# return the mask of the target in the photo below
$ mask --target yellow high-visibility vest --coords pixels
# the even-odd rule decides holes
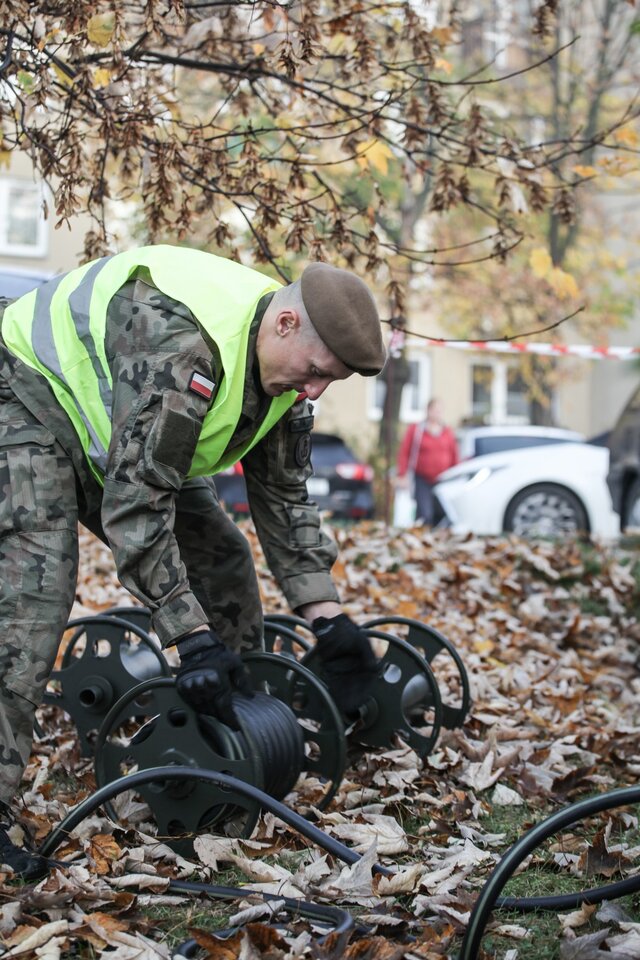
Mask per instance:
[[[102,258],[53,279],[6,307],[2,323],[2,339],[17,357],[44,376],[72,422],[96,478],[103,483],[111,434],[112,378],[105,351],[106,312],[111,299],[138,267],[147,267],[158,290],[187,306],[218,347],[224,374],[213,403],[205,418],[188,476],[212,475],[233,464],[258,442],[296,401],[295,390],[272,399],[264,421],[241,447],[226,451],[241,414],[250,326],[260,297],[281,287],[277,281],[235,262],[199,250],[158,244]]]

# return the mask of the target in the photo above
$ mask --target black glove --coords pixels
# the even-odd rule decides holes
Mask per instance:
[[[183,699],[198,712],[215,717],[233,729],[238,731],[239,725],[232,703],[232,694],[234,690],[253,698],[249,677],[240,656],[227,648],[212,628],[197,631],[178,641],[176,646],[181,659],[181,664],[176,676],[176,686]]]
[[[378,663],[365,633],[344,613],[332,618],[317,617],[312,623],[312,629],[317,638],[316,649],[322,665],[322,670],[331,694],[339,710],[346,716],[354,715],[367,698],[369,690],[378,672]]]

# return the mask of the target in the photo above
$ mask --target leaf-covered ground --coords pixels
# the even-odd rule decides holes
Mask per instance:
[[[429,623],[456,644],[469,674],[474,703],[463,729],[445,731],[424,763],[403,745],[363,755],[348,772],[336,799],[318,821],[323,830],[364,854],[362,862],[347,868],[267,814],[250,842],[205,836],[196,841],[196,855],[185,860],[157,841],[132,800],[128,824],[114,824],[101,811],[87,819],[54,854],[63,864],[35,887],[15,885],[9,873],[1,875],[0,936],[4,957],[169,958],[175,945],[193,935],[214,958],[348,957],[352,958],[455,957],[478,890],[502,855],[527,828],[579,798],[637,782],[640,774],[640,594],[633,546],[610,548],[581,543],[531,543],[505,539],[463,539],[418,528],[399,532],[371,523],[335,531],[342,550],[334,572],[347,612],[360,622],[378,616],[403,616]],[[640,957],[640,908],[633,897],[609,905],[541,915],[495,912],[483,941],[483,956],[513,960],[554,957],[581,960]],[[568,829],[530,856],[506,892],[520,896],[565,892],[603,884],[633,874],[640,844],[636,809],[627,807],[589,825]],[[40,718],[43,734],[35,746],[21,800],[21,826],[39,841],[94,787],[92,763],[80,757],[73,728],[55,709],[43,708]],[[264,907],[248,897],[220,914],[219,905],[166,890],[173,878],[249,885],[253,889],[346,907],[364,925],[345,944],[298,918],[277,929],[267,927]],[[115,578],[108,550],[85,534],[75,615],[91,614],[130,600]],[[255,549],[266,612],[287,610],[265,565],[250,524],[243,526]],[[453,660],[438,655],[433,663],[445,701],[456,701],[460,685]],[[206,931],[212,919],[224,926],[240,923],[243,927],[223,944]],[[398,869],[392,877],[371,874],[376,861]],[[297,793],[286,801],[295,808]]]

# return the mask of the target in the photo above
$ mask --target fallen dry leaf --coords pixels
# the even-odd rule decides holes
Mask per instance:
[[[273,814],[263,816],[251,841],[204,835],[196,840],[193,859],[176,854],[155,836],[147,805],[130,792],[114,801],[120,824],[117,828],[98,810],[56,852],[69,863],[31,891],[28,904],[3,878],[0,930],[10,950],[10,936],[43,938],[37,949],[50,960],[90,947],[113,960],[154,960],[166,956],[165,929],[145,926],[141,906],[150,903],[180,904],[167,890],[169,878],[210,879],[230,866],[254,887],[280,895],[338,902],[370,918],[377,936],[360,936],[339,945],[342,957],[402,957],[409,948],[399,940],[403,929],[415,933],[411,954],[427,960],[454,956],[479,889],[509,844],[506,833],[486,825],[488,817],[520,816],[520,833],[537,823],[546,812],[581,795],[640,780],[640,628],[634,552],[595,544],[519,542],[516,538],[462,538],[421,528],[397,531],[369,523],[334,529],[341,556],[333,571],[346,611],[359,623],[377,616],[409,615],[440,631],[455,645],[468,671],[473,703],[463,729],[442,730],[438,743],[424,762],[402,742],[355,757],[331,806],[317,816],[320,827],[364,853],[364,859],[350,868],[311,846]],[[91,763],[81,757],[72,724],[52,706],[38,711],[44,736],[36,742],[25,780],[21,830],[40,840],[94,784]],[[547,854],[553,868],[578,880],[584,867],[611,878],[630,875],[640,853],[624,837],[638,827],[629,810],[613,815],[588,836],[578,827],[549,842]],[[233,910],[251,926],[226,942],[209,939],[208,951],[220,960],[309,956],[318,949],[313,925],[293,922],[273,940],[266,923],[252,923],[266,907],[251,900]],[[615,912],[611,904],[590,915],[604,929],[579,937],[585,911],[577,911],[556,920],[556,937],[563,960],[604,956],[628,960],[638,932],[631,919]],[[81,532],[82,564],[74,613],[87,615],[131,601],[115,576],[108,548]],[[288,612],[250,523],[241,522],[257,563],[261,595],[267,612]],[[445,704],[459,705],[460,677],[452,657],[439,652],[431,661]],[[525,914],[515,925],[492,920],[492,931],[506,938],[501,957],[516,957],[508,938],[527,940],[531,919]],[[323,785],[312,775],[301,780],[287,802],[293,807],[316,802]],[[372,873],[378,859],[398,868],[390,878]],[[521,876],[541,862],[537,852],[520,867]],[[333,941],[330,933],[323,948],[330,957]],[[59,784],[77,782],[77,790]]]

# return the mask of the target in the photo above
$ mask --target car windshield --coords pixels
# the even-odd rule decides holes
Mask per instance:
[[[476,456],[509,450],[544,445],[563,443],[567,442],[568,438],[528,435],[530,436],[516,435],[495,435],[477,438],[475,454]]]
[[[312,434],[312,462],[317,465],[328,466],[334,466],[341,463],[350,462],[355,462],[356,458],[342,441],[338,438],[327,435],[323,436]]]

